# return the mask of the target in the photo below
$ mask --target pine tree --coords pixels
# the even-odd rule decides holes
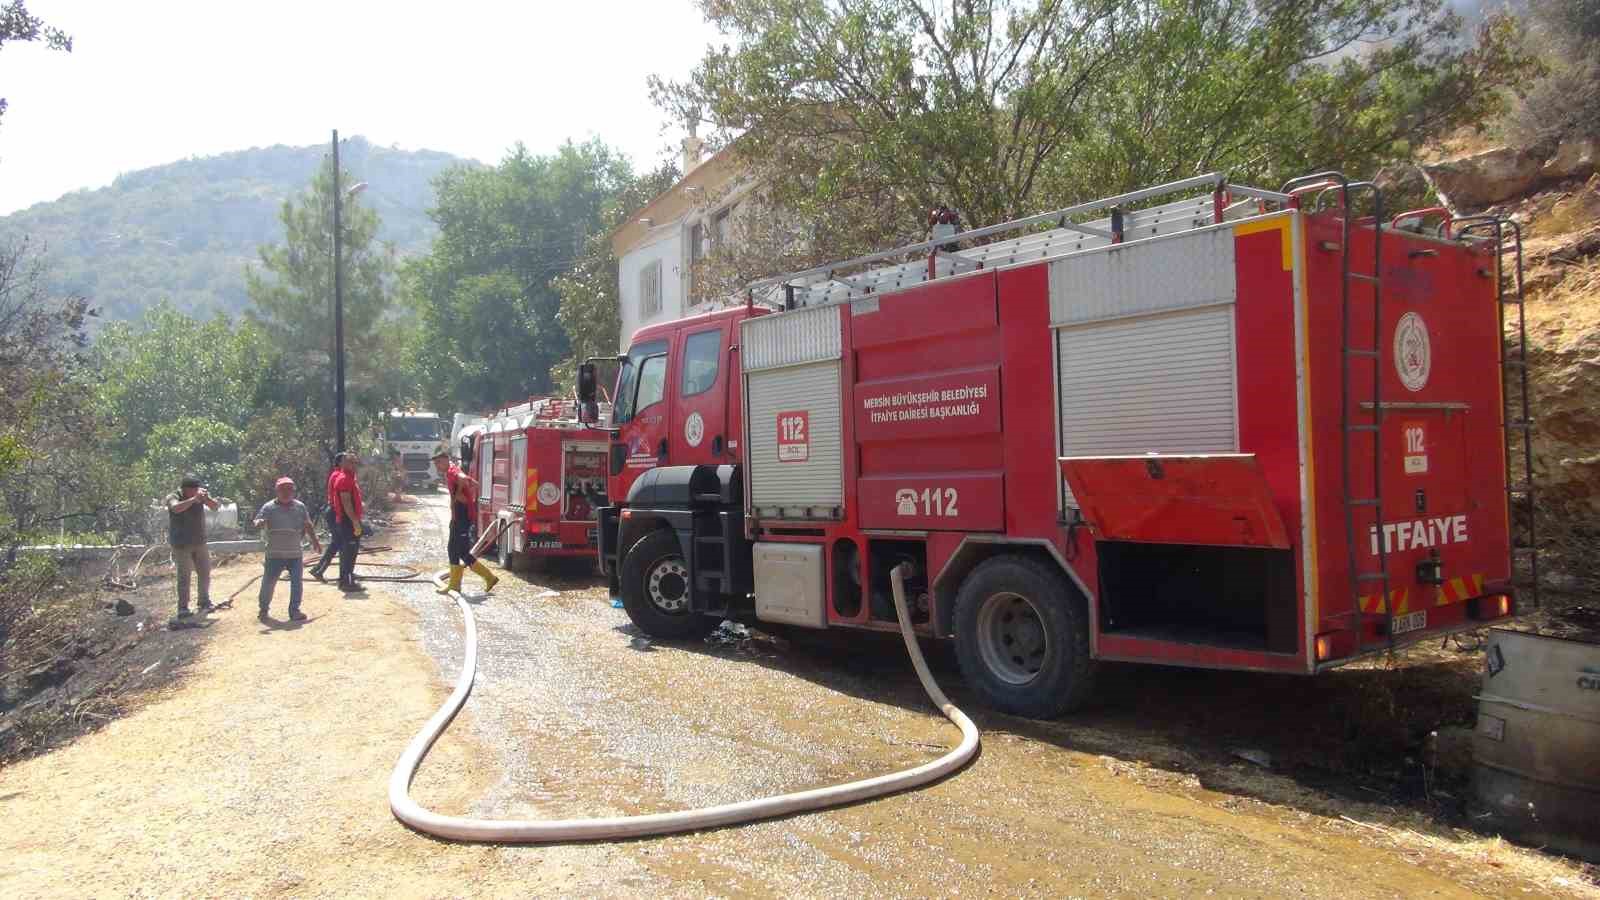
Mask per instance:
[[[333,176],[331,159],[319,170],[307,192],[284,202],[279,216],[285,230],[285,243],[260,247],[260,268],[252,266],[245,272],[252,317],[287,358],[282,401],[299,412],[332,415],[333,357],[335,351],[333,243]],[[349,406],[375,413],[407,391],[391,358],[399,325],[391,318],[394,253],[392,246],[376,241],[380,217],[371,209],[360,204],[347,188],[341,209],[342,299],[347,392]],[[347,185],[355,182],[346,174],[341,180]]]

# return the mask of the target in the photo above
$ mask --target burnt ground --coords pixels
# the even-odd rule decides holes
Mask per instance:
[[[176,604],[172,577],[155,567],[132,590],[78,588],[86,593],[69,601],[78,607],[78,617],[49,648],[13,666],[9,657],[0,671],[0,765],[51,750],[101,727],[137,705],[140,698],[166,689],[184,673],[202,649],[213,618],[196,616],[193,627],[168,629]],[[214,588],[240,580],[243,563],[236,561],[219,566],[214,573]],[[231,588],[212,599],[224,600]]]

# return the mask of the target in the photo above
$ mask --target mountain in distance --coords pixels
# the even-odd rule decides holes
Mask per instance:
[[[236,315],[248,306],[243,269],[259,262],[258,247],[285,240],[279,213],[283,200],[306,191],[329,150],[327,144],[307,147],[274,146],[190,159],[121,175],[105,189],[81,190],[0,218],[0,237],[26,236],[46,253],[51,287],[59,292],[88,297],[106,320],[132,320],[164,298],[186,313],[208,316],[217,310]],[[480,164],[436,150],[406,151],[376,146],[359,136],[341,142],[340,162],[353,182],[368,182],[358,202],[376,210],[381,219],[380,239],[392,243],[400,256],[425,252],[437,230],[427,214],[434,201],[432,179],[450,166]]]

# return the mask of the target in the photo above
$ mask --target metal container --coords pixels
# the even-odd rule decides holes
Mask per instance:
[[[1600,861],[1600,644],[1493,628],[1486,649],[1486,667],[1474,740],[1476,796],[1480,823],[1517,839]]]

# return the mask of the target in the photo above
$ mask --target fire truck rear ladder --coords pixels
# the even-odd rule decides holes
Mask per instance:
[[[1383,326],[1380,283],[1383,200],[1381,190],[1373,182],[1351,182],[1342,173],[1330,171],[1291,180],[1282,188],[1298,207],[1301,195],[1316,190],[1316,206],[1328,192],[1337,192],[1341,218],[1340,260],[1341,272],[1341,391],[1342,491],[1352,608],[1350,615],[1356,654],[1366,651],[1362,596],[1375,587],[1381,602],[1385,622],[1383,630],[1390,649],[1394,646],[1394,618],[1386,541],[1383,536],[1382,478],[1381,473],[1383,404],[1381,399]],[[1351,271],[1351,243],[1355,213],[1349,201],[1352,189],[1371,189],[1373,196],[1373,267],[1370,274]],[[1352,344],[1352,282],[1370,283],[1372,295],[1372,331],[1370,347]],[[1360,509],[1370,509],[1377,536],[1377,569],[1363,572],[1357,550],[1357,517]],[[1371,474],[1370,490],[1359,496],[1353,483],[1354,445],[1360,437],[1370,438]],[[1371,392],[1364,405],[1353,395],[1353,369],[1358,360],[1370,363],[1372,376]],[[1363,405],[1371,409],[1371,422],[1353,421]]]
[[[1497,216],[1474,216],[1455,220],[1459,238],[1479,234],[1493,244],[1493,269],[1480,269],[1479,274],[1496,279],[1501,342],[1500,348],[1505,446],[1508,524],[1510,531],[1510,575],[1514,587],[1526,587],[1531,609],[1539,608],[1539,581],[1534,470],[1532,448],[1533,423],[1530,404],[1522,236],[1519,224]],[[1508,306],[1516,309],[1516,333],[1514,347],[1507,347],[1506,322]],[[1526,577],[1519,580],[1519,559],[1526,562]],[[1506,257],[1514,257],[1514,267],[1507,268]],[[1520,460],[1520,476],[1515,470]]]

